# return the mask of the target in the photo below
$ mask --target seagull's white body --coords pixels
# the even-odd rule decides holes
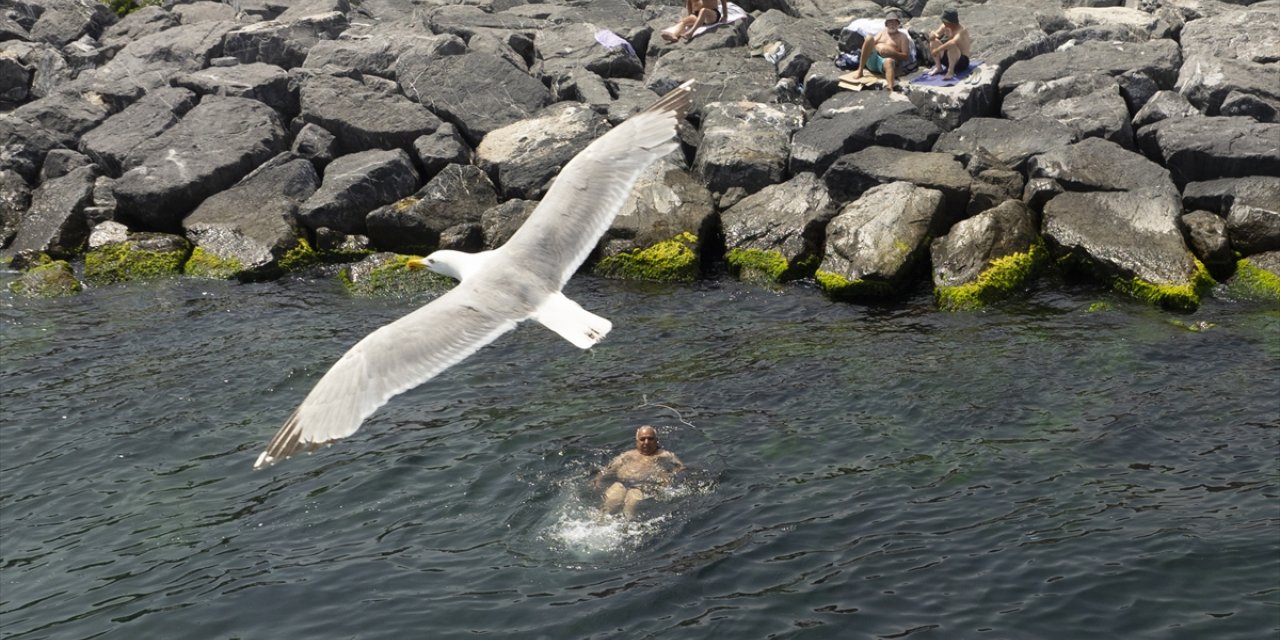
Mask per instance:
[[[369,334],[341,357],[308,394],[255,462],[255,469],[354,433],[368,416],[395,395],[418,386],[514,328],[521,321],[532,318],[584,350],[598,342],[612,329],[610,321],[587,311],[561,293],[562,287],[592,251],[619,211],[641,173],[655,161],[676,149],[675,130],[689,103],[693,85],[690,80],[602,136],[567,163],[533,213],[507,243],[497,249],[473,254],[444,250],[432,253],[421,262],[428,268],[460,280],[455,288],[411,313]]]

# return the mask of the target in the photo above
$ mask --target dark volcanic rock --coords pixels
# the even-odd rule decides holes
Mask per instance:
[[[1132,128],[1137,129],[1167,119],[1199,115],[1199,111],[1180,94],[1173,91],[1159,91],[1132,117]]]
[[[825,254],[816,274],[819,284],[829,296],[842,299],[885,298],[899,295],[905,291],[911,277],[926,258],[929,238],[940,231],[944,224],[943,194],[936,190],[918,187],[904,181],[874,187],[857,200],[846,205],[827,227]]]
[[[1138,131],[1139,144],[1144,153],[1167,167],[1176,183],[1181,186],[1191,182],[1211,180],[1218,178],[1257,175],[1280,176],[1280,159],[1276,141],[1280,139],[1280,123],[1260,123],[1246,117],[1190,117],[1160,121]]]
[[[1248,176],[1240,178],[1227,178],[1187,184],[1183,191],[1183,207],[1188,210],[1201,209],[1211,211],[1225,218],[1234,203],[1238,201],[1251,206],[1276,210],[1280,209],[1280,176]]]
[[[677,151],[654,164],[642,174],[602,240],[600,254],[603,259],[634,251],[648,249],[657,244],[670,241],[687,233],[696,239],[694,250],[701,251],[714,226],[715,206],[711,194],[701,181],[695,179],[683,166],[683,159]]]
[[[52,179],[64,176],[76,169],[93,164],[92,160],[80,153],[67,149],[56,149],[48,152],[37,181],[42,184]]]
[[[1006,95],[1024,84],[1035,82],[1047,82],[1073,75],[1105,75],[1115,77],[1120,82],[1122,91],[1128,91],[1129,85],[1136,84],[1140,89],[1143,78],[1152,81],[1157,89],[1173,89],[1182,60],[1178,43],[1168,38],[1144,42],[1087,41],[1014,64],[1005,71],[999,82],[1001,93]]]
[[[489,132],[528,117],[551,102],[550,92],[543,84],[508,62],[490,54],[472,52],[461,55],[444,56],[423,67],[412,82],[406,81],[404,73],[399,73],[402,91],[411,99],[426,106],[455,125],[471,145],[476,145]]]
[[[298,113],[298,90],[291,86],[288,74],[280,67],[262,63],[251,63],[225,67],[213,67],[175,77],[172,82],[175,86],[187,88],[202,96],[211,95],[251,98],[267,104],[288,120]]]
[[[177,229],[182,218],[204,199],[234,184],[256,167],[286,147],[286,134],[274,111],[260,102],[243,98],[209,97],[185,115],[179,123],[167,129],[151,140],[138,144],[123,160],[124,174],[113,184],[118,220],[144,229],[163,230]]]
[[[419,185],[419,177],[408,154],[402,149],[389,150],[371,150],[338,157],[326,167],[321,187],[300,206],[298,216],[311,229],[328,228],[347,233],[365,233],[365,219],[367,214],[376,208],[399,200],[412,193]]]
[[[472,164],[473,154],[471,149],[457,132],[453,125],[445,122],[433,133],[419,138],[414,142],[413,151],[420,164],[424,179],[429,180],[448,164]]]
[[[1249,205],[1237,200],[1232,206],[1226,220],[1227,230],[1233,248],[1245,256],[1271,251],[1280,250],[1280,210],[1280,202],[1272,203],[1270,209]]]
[[[127,84],[149,89],[167,85],[172,76],[180,73],[197,71],[208,66],[211,59],[223,56],[223,39],[226,34],[241,25],[227,21],[223,22],[182,25],[142,36],[129,42],[107,63],[92,74],[102,82]]]
[[[225,39],[225,53],[245,63],[261,62],[289,69],[300,66],[306,58],[308,50],[319,41],[334,39],[348,27],[348,21],[344,12],[327,12],[308,15],[289,20],[283,15],[278,20],[254,23],[228,32]]]
[[[106,5],[98,2],[40,2],[44,10],[28,31],[32,40],[44,42],[57,46],[64,46],[85,36],[96,38],[101,35],[105,27],[115,22],[116,17]]]
[[[608,129],[607,123],[588,106],[575,103],[557,103],[538,115],[490,132],[476,149],[477,164],[494,177],[503,198],[540,199],[549,187],[552,178],[579,152]]]
[[[1120,289],[1164,306],[1181,309],[1194,309],[1199,303],[1200,293],[1206,283],[1185,243],[1177,222],[1182,210],[1177,194],[1161,190],[1077,193],[1069,192],[1056,197],[1044,207],[1043,234],[1062,264],[1076,267]]]
[[[1128,150],[1115,143],[1098,138],[1087,138],[1079,142],[1032,157],[1028,164],[1028,176],[1055,179],[1066,191],[1117,191],[1124,190],[1157,189],[1174,194],[1178,193],[1167,170],[1143,156]]]
[[[1030,157],[1076,142],[1076,133],[1065,125],[1055,120],[1041,116],[1027,118],[1017,121],[988,118],[973,118],[956,129],[942,134],[932,149],[936,152],[951,153],[966,161],[972,155],[983,152],[988,153],[1011,168],[1022,170]]]
[[[367,83],[350,78],[319,74],[304,80],[300,91],[301,120],[318,125],[335,135],[340,153],[351,153],[373,149],[410,149],[417,138],[434,132],[442,122],[427,108],[391,91],[385,82],[370,78]]]
[[[180,22],[176,15],[157,6],[147,6],[134,11],[105,29],[100,39],[105,48],[111,51],[116,52],[131,42],[156,33],[178,26]]]
[[[154,90],[122,111],[110,117],[100,125],[87,133],[80,139],[79,148],[90,157],[110,175],[119,176],[123,171],[124,159],[141,144],[149,142],[174,125],[197,104],[196,94],[186,89],[165,87]]]
[[[280,261],[291,251],[299,246],[302,235],[295,222],[300,204],[314,194],[321,181],[311,163],[303,159],[289,159],[288,154],[281,154],[231,188],[208,198],[190,215],[183,220],[183,230],[193,243],[222,261],[231,261],[238,265],[236,277],[253,278],[273,275],[281,269]]]
[[[943,153],[913,152],[883,147],[872,147],[839,158],[822,177],[834,197],[840,201],[848,201],[859,197],[875,185],[902,181],[936,190],[944,195],[947,210],[958,216],[969,202],[971,177],[953,155]]]
[[[1043,260],[1043,249],[1036,249],[1039,240],[1034,213],[1023,203],[1011,199],[998,206],[955,224],[947,234],[934,241],[930,247],[935,295],[940,305],[946,308],[965,308],[987,304],[1023,287],[1035,271],[1037,261]],[[990,271],[997,260],[1025,253],[1024,263],[1006,269],[995,282],[981,283],[982,276]]]
[[[1177,81],[1177,88],[1191,103],[1208,115],[1243,115],[1254,110],[1265,121],[1274,122],[1280,105],[1280,36],[1277,26],[1275,7],[1267,10],[1252,10],[1226,13],[1189,22],[1180,37],[1185,57]]]
[[[805,172],[784,183],[769,186],[746,198],[721,214],[721,223],[725,240],[726,260],[741,278],[780,281],[812,276],[823,254],[824,234],[827,225],[837,212],[838,206],[816,174]]]
[[[16,233],[20,218],[29,209],[31,202],[31,190],[29,185],[22,177],[12,170],[2,170],[0,174],[0,249],[7,247]]]
[[[576,69],[584,69],[604,78],[620,77],[640,79],[644,76],[643,62],[623,47],[605,48],[595,40],[596,24],[573,22],[551,26],[539,31],[535,39],[535,44],[542,57],[541,75],[554,82]]]
[[[485,249],[493,249],[505,244],[537,207],[539,202],[535,201],[516,199],[512,199],[486,210],[481,217],[481,226]]]
[[[780,52],[774,63],[778,77],[793,78],[797,82],[802,82],[814,62],[832,60],[838,53],[837,43],[829,34],[823,21],[805,18],[794,18],[776,9],[767,11],[752,20],[748,29],[748,38],[754,53]]]
[[[457,55],[465,52],[468,46],[462,39],[452,34],[440,35],[418,32],[397,32],[383,33],[377,38],[357,39],[323,40],[310,47],[303,67],[319,69],[329,64],[333,67],[396,80],[400,71],[404,73],[402,80],[407,86],[415,82],[415,71],[427,60],[446,55]]]
[[[746,102],[716,102],[704,105],[704,118],[701,125],[702,138],[693,162],[693,171],[713,192],[723,193],[736,186],[752,194],[765,186],[782,182],[786,178],[790,141],[793,133],[803,125],[804,113],[800,106],[789,104],[774,105]]]
[[[89,229],[83,210],[92,203],[94,182],[97,176],[96,169],[88,165],[61,177],[47,181],[32,192],[30,207],[18,223],[16,236],[4,255],[9,258],[18,253],[29,252],[45,253],[55,258],[71,257],[82,252],[89,235]]]
[[[308,123],[302,126],[295,137],[290,149],[291,153],[297,157],[310,160],[317,169],[321,170],[339,154],[336,138],[324,128],[315,124]]]
[[[1188,245],[1209,271],[1215,279],[1223,280],[1234,270],[1235,262],[1227,232],[1226,222],[1222,217],[1207,211],[1198,210],[1184,214],[1180,220],[1186,231],[1186,238]]]
[[[481,223],[483,214],[498,203],[496,190],[485,173],[477,167],[468,165],[449,165],[415,194],[369,213],[366,221],[370,237],[378,248],[404,253],[426,254],[437,249],[476,251],[483,246],[484,239]]]
[[[647,87],[656,93],[664,95],[688,79],[697,79],[698,83],[690,113],[699,118],[705,105],[712,102],[752,102],[767,103],[780,101],[775,87],[777,82],[773,66],[762,57],[713,55],[687,48],[682,48],[661,57],[655,62],[650,62],[645,81]]]
[[[1039,115],[1055,119],[1074,130],[1078,138],[1100,137],[1132,149],[1134,145],[1129,110],[1120,93],[1120,87],[1114,78],[1108,76],[1082,75],[1050,80],[1046,82],[1034,81],[1025,83],[1004,97],[1002,111],[1006,118],[1018,120]]]
[[[890,100],[884,92],[862,91],[844,91],[827,100],[812,118],[792,136],[789,170],[795,175],[803,172],[824,173],[839,156],[857,151],[877,143],[877,133],[886,129],[886,136],[895,123],[906,119],[917,120],[932,128],[935,141],[938,133],[937,127],[922,119],[908,116],[915,111],[909,102]],[[890,143],[883,146],[898,146]]]

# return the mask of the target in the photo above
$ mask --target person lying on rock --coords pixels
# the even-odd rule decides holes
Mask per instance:
[[[946,8],[942,14],[942,23],[940,27],[929,34],[930,48],[935,64],[925,75],[934,75],[945,72],[944,80],[952,79],[955,73],[968,70],[970,63],[969,57],[971,45],[969,31],[959,23],[958,11],[954,8]]]
[[[696,30],[701,27],[718,23],[727,16],[728,9],[728,0],[686,0],[685,5],[688,14],[679,21],[672,30],[665,30],[661,32],[663,39],[670,43],[678,41],[681,37],[685,38],[686,42],[691,41]]]
[[[900,30],[904,16],[900,9],[893,7],[886,7],[885,28],[873,37],[863,40],[858,67],[854,74],[853,78],[861,78],[864,70],[868,69],[874,73],[884,75],[887,89],[891,91],[895,90],[895,76],[900,64],[906,63],[909,59],[910,42],[906,33]]]

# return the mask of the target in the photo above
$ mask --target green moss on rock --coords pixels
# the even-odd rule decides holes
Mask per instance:
[[[815,277],[820,287],[830,298],[839,300],[882,299],[893,297],[894,293],[893,287],[888,282],[862,279],[851,280],[834,273],[820,270],[816,272]]]
[[[299,238],[298,244],[287,252],[278,262],[280,268],[285,271],[294,271],[314,265],[320,262],[320,256],[311,246],[305,238]]]
[[[358,296],[405,295],[428,291],[446,290],[455,284],[452,279],[425,269],[412,269],[407,266],[408,261],[417,256],[386,253],[374,255],[361,262],[342,269],[339,274],[340,279],[349,292]]]
[[[184,266],[184,273],[189,276],[214,279],[230,279],[235,277],[244,270],[243,264],[238,260],[222,258],[198,245],[193,251]]]
[[[1237,262],[1235,275],[1228,282],[1228,288],[1231,293],[1245,298],[1276,302],[1280,302],[1280,277],[1273,273],[1253,265],[1248,259],[1242,259]]]
[[[1194,311],[1199,305],[1202,297],[1215,283],[1205,267],[1199,260],[1195,260],[1195,272],[1187,285],[1170,285],[1153,283],[1137,278],[1126,279],[1120,278],[1113,279],[1113,286],[1118,290],[1163,308],[1181,311]]]
[[[82,290],[82,285],[75,277],[71,264],[62,260],[53,260],[43,254],[36,263],[24,270],[20,277],[9,284],[9,288],[14,294],[26,297],[50,298],[76,294]]]
[[[728,251],[725,258],[732,271],[742,280],[751,281],[782,282],[812,276],[821,259],[816,256],[805,256],[791,264],[780,251],[753,249],[733,249]]]
[[[699,263],[696,251],[697,237],[691,233],[684,232],[667,241],[657,243],[647,248],[619,254],[602,259],[595,267],[594,272],[605,277],[632,280],[675,281],[692,281],[697,279],[699,271]]]
[[[155,251],[138,248],[133,242],[123,242],[110,244],[90,251],[85,257],[85,278],[92,283],[101,285],[119,282],[167,277],[182,273],[184,263],[189,255],[185,249],[177,249],[166,251]]]
[[[1042,241],[1038,240],[1026,252],[1016,253],[993,260],[974,282],[954,287],[936,287],[934,292],[938,307],[948,310],[961,310],[981,308],[1007,296],[1020,289],[1048,263],[1048,253]]]

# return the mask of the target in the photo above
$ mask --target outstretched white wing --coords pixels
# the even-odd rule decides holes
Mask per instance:
[[[366,418],[391,398],[430,379],[515,327],[520,319],[485,304],[486,298],[460,285],[428,304],[392,323],[375,330],[346,352],[321,379],[288,419],[254,464],[255,469],[285,458],[300,450],[310,449],[354,433]]]

